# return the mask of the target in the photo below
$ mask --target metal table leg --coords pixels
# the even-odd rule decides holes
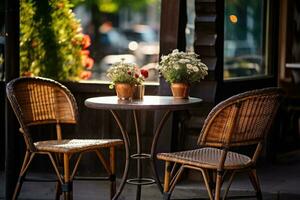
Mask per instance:
[[[122,191],[127,179],[128,175],[130,154],[129,143],[130,142],[129,139],[128,135],[120,119],[120,117],[116,111],[110,110],[119,127],[122,134],[123,139],[124,141],[125,149],[126,155],[125,153],[126,158],[125,163],[125,167],[122,179],[121,180],[120,186],[119,186],[117,191],[113,198],[113,200],[117,200]]]
[[[158,126],[155,131],[154,137],[152,142],[151,151],[151,164],[153,172],[154,177],[157,185],[161,193],[163,194],[163,188],[161,182],[160,182],[156,166],[156,156],[155,158],[156,153],[157,143],[163,127],[166,121],[171,113],[169,110],[165,112]]]
[[[156,167],[155,159],[157,143],[163,127],[166,121],[171,113],[169,110],[165,112],[154,133],[151,149],[151,155],[142,153],[140,132],[138,122],[137,114],[135,110],[133,110],[133,113],[135,128],[137,144],[137,153],[130,156],[130,151],[129,146],[130,142],[129,137],[123,125],[117,112],[112,110],[110,110],[114,117],[121,131],[124,142],[126,154],[126,158],[125,167],[122,179],[119,187],[113,199],[113,200],[117,200],[122,191],[126,182],[132,184],[137,185],[136,200],[140,200],[141,194],[141,186],[151,184],[156,183],[161,193],[163,193],[163,189],[160,181]],[[148,178],[142,178],[142,166],[141,159],[146,159],[150,157],[154,179]],[[130,157],[137,160],[137,178],[129,179],[127,180],[128,176],[130,161]]]
[[[137,114],[136,110],[133,110],[134,121],[135,127],[136,137],[137,153],[139,155],[140,155],[142,150],[141,149],[141,142],[140,137],[141,139],[140,132],[140,131],[137,118]],[[140,179],[142,178],[142,166],[141,159],[137,159],[137,178]],[[141,194],[141,185],[139,184],[137,185],[136,200],[140,200]]]

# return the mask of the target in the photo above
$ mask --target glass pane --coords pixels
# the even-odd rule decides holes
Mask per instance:
[[[79,80],[107,80],[106,71],[112,63],[119,62],[123,59],[127,62],[134,63],[141,68],[148,69],[149,78],[145,81],[158,81],[158,73],[156,66],[159,51],[158,36],[160,24],[160,0],[142,0],[138,1],[132,0],[72,0],[56,1],[40,0],[36,1],[28,0],[22,0],[20,3],[20,69],[22,76],[42,76],[54,79],[75,81]]]
[[[265,32],[264,28],[265,22],[265,13],[264,5],[265,1],[259,0],[225,0],[224,33],[224,79],[228,79],[242,77],[250,77],[262,75],[266,75],[267,72],[265,62],[264,53],[265,39],[264,41]]]
[[[194,42],[195,24],[195,0],[188,0],[187,3],[187,14],[188,12],[187,19],[187,23],[185,32],[186,38],[186,51],[194,52]]]
[[[120,60],[125,58],[124,62],[135,63],[141,68],[148,70],[149,76],[145,81],[158,82],[158,72],[156,68],[159,54],[159,39],[160,17],[160,0],[144,0],[142,1],[100,1],[98,7],[88,5],[90,1],[86,1],[79,5],[77,5],[74,11],[77,18],[80,19],[83,30],[84,33],[90,36],[91,40],[91,46],[89,47],[90,55],[94,60],[94,65],[91,70],[92,74],[87,80],[109,80],[106,76],[106,71],[113,63],[122,61]]]

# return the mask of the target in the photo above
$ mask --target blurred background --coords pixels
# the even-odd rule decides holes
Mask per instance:
[[[81,1],[73,0],[75,14],[77,19],[80,19],[84,34],[88,34],[91,38],[90,55],[94,60],[94,65],[91,70],[92,74],[89,80],[107,80],[106,71],[112,63],[117,62],[124,58],[126,62],[131,62],[136,63],[139,67],[149,70],[149,77],[147,81],[158,82],[158,73],[156,69],[156,66],[158,62],[159,48],[160,7],[160,0],[122,1],[108,1],[110,2],[92,0],[88,1]]]

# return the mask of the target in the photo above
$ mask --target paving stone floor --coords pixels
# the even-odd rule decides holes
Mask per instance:
[[[264,200],[300,200],[300,152],[290,154],[278,159],[277,164],[267,164],[261,165],[258,169],[258,173],[260,177]],[[107,182],[91,181],[74,181],[74,200],[86,200],[109,199],[109,190]],[[19,200],[49,200],[54,198],[55,185],[52,183],[31,183],[27,182],[23,185]],[[179,199],[181,200],[207,198],[207,195],[203,185],[200,181],[188,181],[186,180],[177,185],[171,199]],[[252,188],[248,179],[246,176],[238,176],[234,181],[231,190],[230,196],[237,195],[253,195]],[[140,199],[151,200],[162,199],[162,196],[155,184],[150,186],[143,186],[142,191],[142,198]],[[130,185],[126,185],[123,192],[119,199],[122,200],[131,200],[135,199],[135,186]],[[1,171],[0,178],[0,199],[4,199],[4,175]],[[244,198],[237,198],[240,199],[246,199]],[[253,198],[246,198],[249,199],[255,199]]]

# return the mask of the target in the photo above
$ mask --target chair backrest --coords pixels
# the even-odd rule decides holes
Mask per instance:
[[[198,144],[206,146],[225,147],[249,145],[261,142],[269,131],[271,125],[278,109],[280,103],[281,93],[281,89],[277,88],[266,88],[264,89],[255,90],[236,95],[220,103],[214,107],[206,119],[198,140]]]
[[[47,124],[54,124],[67,123],[76,124],[78,117],[78,111],[76,102],[73,96],[68,89],[59,83],[53,80],[39,77],[25,77],[23,78],[18,78],[13,80],[8,83],[6,88],[7,96],[15,113],[19,122],[27,144],[29,148],[33,148],[32,140],[28,130],[28,126],[34,125]]]

